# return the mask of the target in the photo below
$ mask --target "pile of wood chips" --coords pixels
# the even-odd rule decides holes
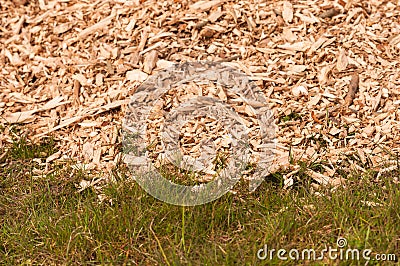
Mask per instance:
[[[289,165],[289,152],[297,159],[325,161],[325,172],[319,173],[309,170],[310,175],[320,184],[338,184],[335,171],[337,163],[346,158],[356,169],[364,171],[366,166],[385,172],[400,145],[400,1],[305,0],[299,1],[229,1],[217,0],[207,1],[99,0],[95,1],[61,0],[16,1],[0,0],[0,123],[3,132],[0,136],[0,146],[13,141],[13,128],[22,129],[33,142],[50,135],[56,139],[60,152],[49,157],[43,164],[73,158],[78,166],[109,173],[121,159],[121,126],[129,98],[147,77],[178,62],[203,60],[223,62],[246,73],[262,90],[276,119],[278,148],[273,171],[281,167],[293,167],[293,172],[285,177],[288,181],[298,168]],[[183,145],[187,153],[192,126],[183,130]],[[207,121],[204,125],[218,126],[217,121]],[[207,132],[214,133],[213,128],[207,128]]]

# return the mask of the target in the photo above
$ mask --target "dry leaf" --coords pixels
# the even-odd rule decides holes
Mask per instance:
[[[342,130],[335,127],[333,127],[329,132],[330,135],[334,136],[340,133],[341,131]]]

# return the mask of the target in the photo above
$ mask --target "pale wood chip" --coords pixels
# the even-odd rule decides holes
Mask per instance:
[[[126,73],[126,79],[129,81],[135,81],[142,82],[147,79],[148,76],[149,75],[139,70],[131,70]]]
[[[112,20],[115,16],[115,14],[114,13],[109,16],[103,19],[97,23],[87,28],[86,28],[80,32],[79,32],[77,36],[78,40],[82,39],[88,35],[91,34],[96,31],[104,28],[108,26],[112,21]]]
[[[156,65],[158,58],[158,51],[154,50],[153,50],[146,54],[144,61],[143,71],[148,74],[152,74],[151,73],[153,69]]]
[[[140,59],[140,54],[143,50],[145,46],[149,36],[149,31],[150,31],[148,27],[147,27],[143,29],[141,33],[141,38],[138,46],[136,50],[133,55],[132,63],[135,65],[138,64],[138,63]]]
[[[190,9],[195,10],[201,12],[207,11],[208,10],[212,8],[220,5],[223,4],[224,0],[212,0],[210,1],[199,1],[191,5],[190,4]]]
[[[303,52],[310,48],[310,43],[308,42],[299,42],[291,44],[289,43],[281,45],[277,45],[278,47],[286,50],[295,51],[301,51]]]
[[[34,110],[26,111],[11,113],[6,113],[4,117],[3,118],[6,122],[11,124],[18,123],[27,123],[32,122],[35,118],[33,115],[36,113],[41,112],[55,108],[59,106],[64,105],[69,103],[69,101],[65,102],[62,102],[63,98],[64,97],[60,96],[53,99],[48,102],[42,107]]]
[[[318,173],[312,170],[308,169],[306,172],[307,174],[311,176],[314,180],[323,185],[328,185],[331,179],[330,177],[320,173]]]
[[[282,16],[283,18],[286,23],[291,23],[293,19],[293,7],[291,3],[287,1],[284,1],[283,3],[283,7]]]
[[[348,65],[348,59],[344,50],[342,49],[341,49],[337,57],[337,60],[336,67],[338,71],[342,71],[346,70],[346,69]]]

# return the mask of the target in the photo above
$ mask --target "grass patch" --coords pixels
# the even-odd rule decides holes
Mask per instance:
[[[291,112],[287,115],[283,115],[279,118],[279,122],[285,122],[292,121],[301,120],[302,116],[298,113],[291,111],[293,112]]]
[[[255,193],[248,194],[246,185],[235,194],[229,193],[211,203],[194,207],[173,206],[156,200],[145,192],[135,183],[126,181],[127,171],[121,167],[117,170],[121,180],[104,187],[105,201],[99,204],[97,194],[90,188],[78,193],[75,184],[85,177],[85,171],[75,172],[67,165],[51,165],[53,171],[45,175],[38,175],[35,171],[41,167],[35,158],[43,158],[55,152],[53,140],[49,139],[42,143],[34,145],[22,139],[3,149],[0,154],[7,153],[0,161],[0,221],[1,225],[0,240],[0,260],[6,264],[75,264],[182,265],[245,265],[294,264],[294,260],[280,261],[275,254],[273,259],[259,260],[256,253],[266,245],[269,249],[314,249],[319,252],[327,246],[335,248],[338,237],[345,237],[348,243],[346,247],[372,250],[371,259],[378,253],[400,255],[400,185],[393,182],[393,178],[399,175],[399,168],[385,174],[379,182],[374,181],[376,174],[372,171],[367,174],[351,173],[347,188],[340,188],[333,192],[328,188],[321,189],[318,195],[311,192],[309,183],[304,182],[290,190],[282,190],[283,173],[276,173],[260,186]],[[358,264],[358,261],[331,261],[326,258],[319,264]],[[309,167],[318,172],[319,165],[303,163],[302,168]],[[299,178],[306,179],[304,171],[299,171]],[[376,206],[368,206],[367,202],[379,204]],[[377,260],[370,264],[379,264]]]

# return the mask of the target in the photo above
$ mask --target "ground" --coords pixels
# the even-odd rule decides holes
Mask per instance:
[[[400,83],[399,61],[400,47],[399,1],[196,1],[49,1],[0,1],[0,131],[1,189],[0,211],[2,215],[1,255],[7,263],[96,263],[180,264],[258,262],[256,252],[265,244],[277,248],[321,248],[325,244],[335,244],[338,237],[345,237],[351,247],[372,249],[376,253],[394,253],[399,250],[399,186],[398,171]],[[274,114],[277,144],[274,163],[266,180],[253,194],[245,194],[239,187],[216,202],[193,208],[173,207],[153,199],[128,179],[130,175],[123,162],[121,129],[130,98],[144,81],[174,63],[199,61],[219,62],[244,72],[265,95],[265,104]],[[187,127],[182,141],[188,144],[192,127]],[[216,122],[209,121],[211,133]]]

